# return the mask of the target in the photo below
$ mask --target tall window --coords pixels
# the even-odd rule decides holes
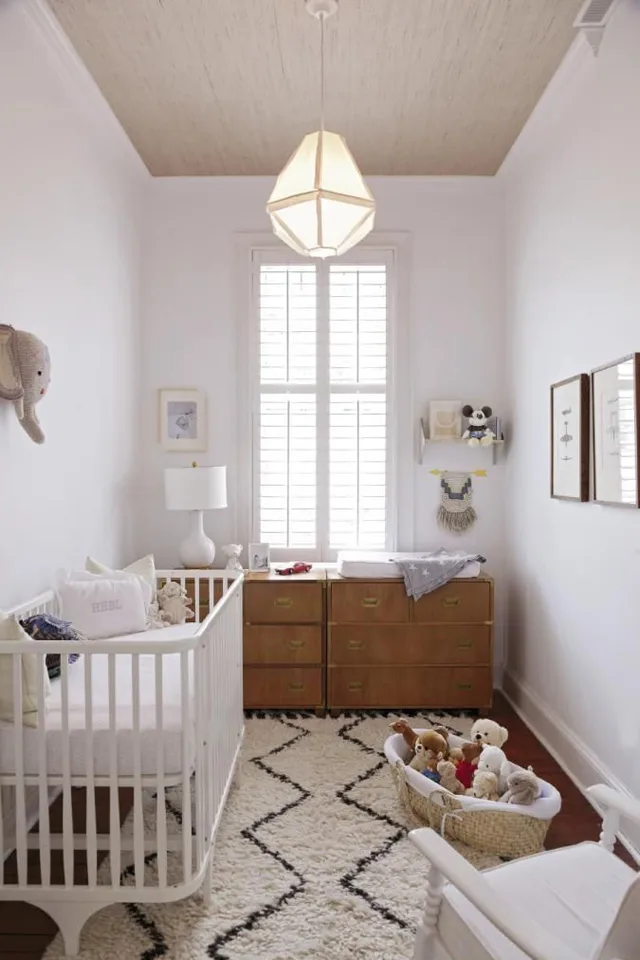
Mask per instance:
[[[338,549],[352,548],[385,549],[392,545],[389,477],[390,302],[391,260],[386,252],[371,258],[371,250],[356,261],[321,263],[277,261],[255,252],[255,297],[260,346],[254,406],[254,535],[271,545],[274,555],[330,560]]]

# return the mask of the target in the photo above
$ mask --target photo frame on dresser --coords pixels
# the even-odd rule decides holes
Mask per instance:
[[[550,421],[551,443],[550,470],[550,494],[551,498],[584,502],[589,501],[590,432],[589,427],[589,415],[590,380],[588,374],[580,374],[551,385],[550,390]]]
[[[640,508],[640,448],[638,430],[640,419],[640,353],[634,353],[591,371],[591,403],[594,475],[594,500],[601,504]]]

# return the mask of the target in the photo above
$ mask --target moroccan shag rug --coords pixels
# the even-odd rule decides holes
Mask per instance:
[[[382,749],[391,717],[379,715],[347,715],[336,719],[278,715],[248,718],[241,767],[225,811],[216,845],[212,905],[208,909],[198,897],[172,904],[114,905],[95,915],[85,926],[81,942],[81,960],[201,960],[401,960],[411,958],[414,935],[424,895],[428,864],[406,837],[413,825],[397,797]],[[454,733],[467,734],[472,721],[435,712],[412,720],[415,726],[447,725]],[[497,859],[456,845],[479,869],[498,864]],[[46,952],[46,960],[60,960],[64,955],[59,935]],[[154,869],[154,855],[147,858],[150,871]]]

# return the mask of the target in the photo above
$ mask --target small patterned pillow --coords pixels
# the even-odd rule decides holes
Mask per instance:
[[[22,627],[34,640],[43,641],[49,640],[72,641],[83,641],[87,639],[75,629],[70,622],[61,619],[53,615],[44,613],[32,616],[20,621]],[[54,679],[60,676],[61,670],[61,654],[48,654],[45,659],[49,678]],[[69,654],[68,663],[74,663],[79,659],[80,654]]]

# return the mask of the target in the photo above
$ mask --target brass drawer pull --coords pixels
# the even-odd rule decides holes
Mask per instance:
[[[305,641],[301,639],[293,639],[289,640],[287,644],[288,648],[292,650],[299,649],[305,646]]]
[[[347,643],[347,648],[352,650],[361,649],[364,645],[364,641],[361,639],[350,639]]]
[[[444,607],[452,608],[460,606],[460,597],[444,597],[441,602]]]
[[[471,690],[472,688],[472,684],[470,683],[457,683],[456,685],[457,689],[462,690]]]
[[[300,682],[295,683],[291,681],[288,685],[288,689],[292,691],[300,691],[304,689],[304,683]]]
[[[292,597],[277,597],[274,601],[274,606],[284,608],[291,608],[294,602]]]
[[[361,690],[363,685],[361,681],[350,681],[348,684],[348,690],[353,691]]]
[[[457,644],[458,648],[471,648],[473,645],[473,641],[471,640],[460,640]]]
[[[361,605],[366,608],[377,608],[380,604],[380,597],[366,597],[361,600]]]

